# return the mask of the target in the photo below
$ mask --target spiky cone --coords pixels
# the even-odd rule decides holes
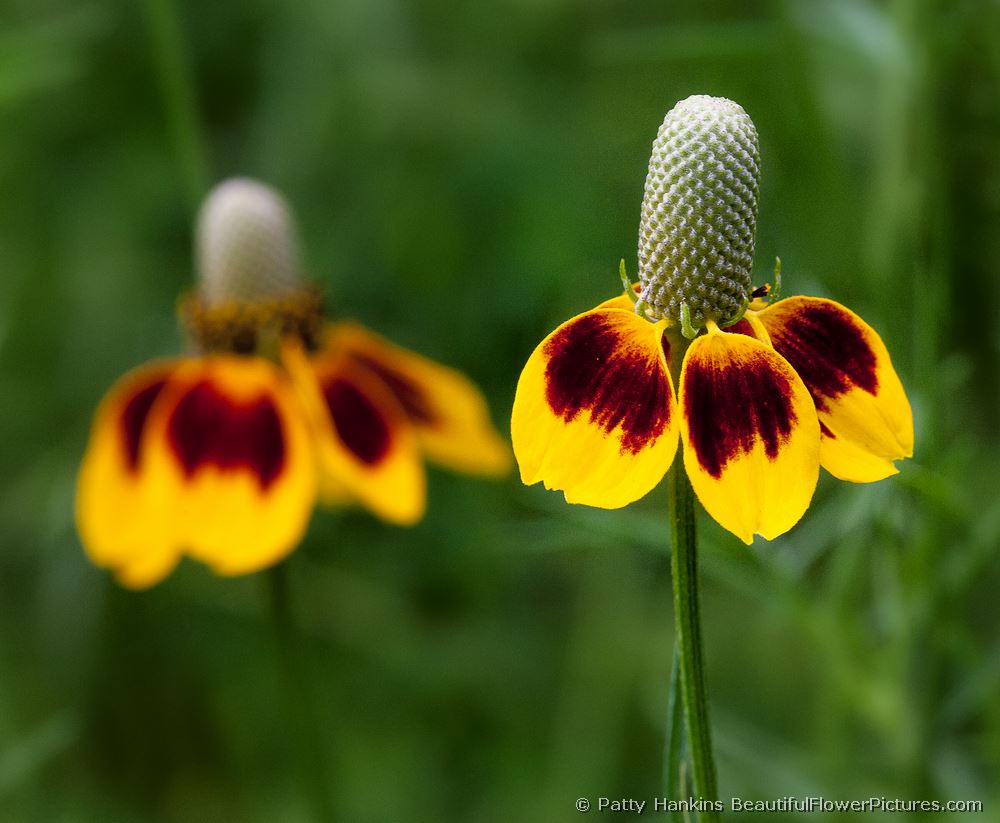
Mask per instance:
[[[722,325],[738,320],[749,302],[757,211],[760,167],[757,131],[741,105],[723,98],[696,94],[677,103],[666,115],[652,147],[641,210],[638,250],[640,297],[653,317],[697,332],[710,319]]]
[[[213,304],[226,300],[258,300],[295,292],[302,287],[298,245],[294,222],[286,200],[272,188],[246,178],[233,178],[217,186],[205,201],[198,216],[196,255],[196,269],[199,274],[198,293],[206,303]]]

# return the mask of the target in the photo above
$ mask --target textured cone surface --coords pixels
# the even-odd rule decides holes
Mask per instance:
[[[750,292],[759,184],[759,149],[756,128],[742,107],[727,99],[698,95],[681,101],[666,115],[653,144],[642,204],[638,253],[641,296],[657,315],[681,323],[681,302],[687,303],[694,328],[702,327],[707,319],[725,322],[738,316]]]
[[[209,305],[231,300],[251,301],[288,294],[301,288],[299,256],[294,224],[286,201],[275,190],[251,180],[238,178],[225,181],[214,188],[207,197],[199,214],[197,236],[197,265],[200,297]]]

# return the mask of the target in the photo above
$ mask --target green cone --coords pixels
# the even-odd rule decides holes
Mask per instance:
[[[206,197],[198,218],[196,260],[199,277],[199,294],[208,306],[231,300],[252,302],[261,299],[284,296],[302,288],[297,238],[293,218],[285,199],[272,188],[247,178],[232,178],[217,185]]]
[[[741,106],[724,98],[696,95],[679,102],[668,112],[653,143],[641,212],[638,253],[641,296],[654,316],[668,318],[673,324],[681,325],[681,305],[686,303],[692,327],[698,330],[708,319],[724,324],[740,317],[750,294],[760,170],[758,139],[754,124]]]

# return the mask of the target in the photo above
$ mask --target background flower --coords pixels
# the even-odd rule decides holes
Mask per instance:
[[[361,504],[391,524],[412,525],[423,517],[427,503],[423,455],[466,473],[498,477],[510,470],[509,449],[490,423],[489,410],[477,387],[461,373],[394,345],[358,325],[326,319],[318,291],[301,276],[294,217],[280,193],[256,181],[236,177],[215,185],[200,208],[196,230],[197,281],[179,309],[192,349],[183,356],[139,366],[120,378],[99,404],[77,481],[76,522],[82,545],[93,563],[110,569],[124,586],[143,589],[161,581],[185,555],[201,560],[222,576],[257,572],[285,558],[302,541],[317,497],[334,506]]]

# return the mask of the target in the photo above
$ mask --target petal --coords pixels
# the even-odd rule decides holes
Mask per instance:
[[[634,313],[635,299],[641,291],[641,284],[633,284],[634,297],[630,297],[627,291],[623,290],[620,295],[600,303],[596,308],[601,309],[613,308],[625,310]]]
[[[217,573],[231,575],[248,573],[270,566],[292,551],[305,533],[317,493],[316,468],[305,416],[288,380],[272,363],[257,357],[213,356],[187,361],[175,374],[149,422],[148,451],[149,470],[164,478],[175,499],[172,528],[175,544],[214,568]]]
[[[426,480],[416,437],[402,405],[384,383],[344,353],[329,352],[311,358],[293,341],[283,346],[283,359],[294,379],[314,430],[319,453],[324,502],[337,506],[349,500],[358,501],[384,520],[400,525],[411,525],[422,518],[426,504]]]
[[[114,570],[123,584],[132,588],[148,587],[166,577],[180,556],[169,533],[169,507],[172,501],[160,478],[149,471],[145,445],[150,413],[160,400],[177,367],[176,361],[162,361],[140,367],[128,373],[115,384],[102,401],[95,416],[87,448],[77,480],[76,523],[85,550],[94,564]]]
[[[726,333],[741,334],[755,339],[770,347],[771,343],[769,336],[765,328],[755,314],[749,310],[741,319],[734,324],[725,328]]]
[[[478,388],[461,373],[391,343],[359,325],[344,323],[331,328],[326,348],[330,352],[344,353],[378,379],[392,392],[410,420],[420,445],[428,458],[456,470],[490,476],[500,476],[509,472],[511,464],[510,448],[493,427],[486,402]]]
[[[630,311],[599,308],[579,315],[560,326],[535,349],[523,370],[516,391],[511,426],[514,449],[524,484],[544,483],[546,488],[564,491],[567,502],[617,509],[647,494],[661,479],[675,456],[678,434],[676,404],[668,367],[669,347],[663,333],[664,323],[651,323]]]
[[[774,348],[788,360],[802,378],[813,397],[823,428],[821,462],[826,469],[839,478],[857,482],[874,481],[896,473],[892,461],[913,455],[913,416],[908,400],[883,342],[876,332],[855,314],[834,301],[808,297],[793,297],[773,304],[757,315],[770,334]]]
[[[179,551],[171,550],[159,553],[146,553],[143,557],[127,562],[119,567],[115,572],[117,580],[122,586],[132,589],[146,589],[165,579],[174,569],[178,565],[181,555]]]
[[[821,416],[821,434],[820,457],[821,464],[826,470],[839,479],[855,482],[872,482],[899,473],[892,461],[877,455],[855,440],[837,436],[826,424]]]
[[[680,388],[681,426],[685,466],[699,500],[717,522],[749,545],[756,533],[770,540],[788,530],[800,519],[810,503],[817,480],[819,465],[819,428],[813,403],[804,384],[784,358],[754,338],[739,334],[713,332],[694,340],[684,358]]]

